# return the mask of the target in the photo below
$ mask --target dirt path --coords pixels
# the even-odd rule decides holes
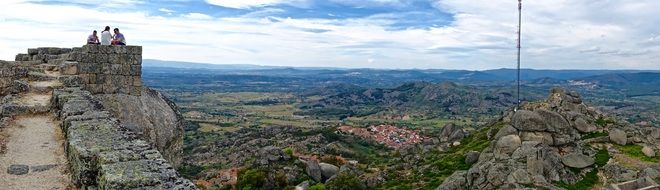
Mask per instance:
[[[0,189],[4,190],[23,189],[37,190],[44,189],[50,190],[57,189],[67,189],[70,185],[70,178],[66,168],[68,168],[63,147],[64,137],[58,123],[50,113],[44,113],[36,115],[23,115],[15,117],[8,127],[2,129],[2,134],[0,138],[6,138],[6,149],[4,154],[0,154]],[[20,101],[22,105],[49,105],[50,94],[32,93],[22,94]]]

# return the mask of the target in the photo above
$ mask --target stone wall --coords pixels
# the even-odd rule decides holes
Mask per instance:
[[[25,64],[21,63],[13,62],[0,61],[0,96],[5,96],[5,95],[18,93],[22,91],[27,91],[27,85],[22,79],[27,77],[28,70]]]
[[[69,79],[64,83],[69,86],[80,86],[94,94],[127,94],[137,96],[141,96],[142,83],[141,76],[142,50],[142,46],[112,46],[86,45],[81,48],[73,48],[71,52],[66,54],[52,63],[59,65],[61,74]]]
[[[54,110],[58,110],[56,114],[62,122],[61,126],[66,136],[65,151],[70,165],[73,184],[83,189],[197,189],[191,182],[178,176],[174,168],[164,159],[162,155],[147,142],[138,138],[134,133],[127,129],[102,106],[101,102],[88,91],[77,88],[67,88],[53,91],[52,103]]]
[[[89,187],[103,189],[187,189],[194,188],[189,181],[178,177],[174,169],[181,161],[183,137],[183,119],[176,105],[159,92],[142,85],[141,74],[142,46],[110,46],[86,45],[82,47],[68,48],[39,48],[29,49],[27,54],[16,55],[16,62],[26,63],[30,69],[52,70],[61,76],[55,76],[64,84],[64,89],[53,91],[53,109],[63,122],[62,126],[65,132],[67,156],[72,169],[72,178],[76,184],[84,189]],[[13,77],[53,77],[52,75],[42,76],[35,72],[28,72],[27,74]]]

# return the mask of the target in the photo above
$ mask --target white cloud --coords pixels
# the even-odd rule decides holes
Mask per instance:
[[[206,0],[207,3],[219,6],[238,9],[245,9],[257,7],[261,7],[273,5],[284,4],[289,4],[302,3],[307,1],[305,0]]]
[[[443,0],[436,3],[437,8],[455,13],[454,20],[450,25],[425,29],[391,30],[388,26],[397,15],[380,15],[364,18],[342,19],[300,19],[269,17],[257,12],[253,16],[216,18],[200,13],[190,13],[174,17],[159,17],[140,12],[107,12],[102,9],[89,9],[73,6],[31,4],[1,1],[8,6],[0,6],[0,26],[3,30],[0,40],[0,59],[13,59],[14,55],[32,47],[45,46],[74,47],[82,45],[89,32],[107,25],[121,28],[129,43],[144,46],[144,58],[217,63],[239,63],[268,65],[407,68],[486,69],[515,66],[515,37],[517,16],[515,0]],[[634,3],[617,1],[600,1],[540,0],[536,1],[525,1],[523,27],[523,66],[535,68],[568,69],[658,69],[660,50],[658,36],[660,17],[655,16],[655,10],[660,10],[660,1],[641,0]],[[285,0],[245,1],[228,1],[236,3],[225,5],[243,9],[294,2]],[[281,11],[276,8],[268,11]]]
[[[202,20],[206,19],[210,19],[214,18],[210,16],[205,14],[199,13],[189,13],[182,16],[189,19],[198,19]]]
[[[164,8],[159,8],[158,10],[165,13],[175,13],[176,11],[170,9]]]

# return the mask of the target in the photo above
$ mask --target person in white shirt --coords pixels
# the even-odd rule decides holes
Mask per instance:
[[[106,26],[104,31],[102,31],[101,36],[101,45],[111,45],[112,37],[112,35],[110,31],[110,27],[108,26]]]

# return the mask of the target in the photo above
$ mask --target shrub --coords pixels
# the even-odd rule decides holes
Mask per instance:
[[[610,134],[607,132],[590,132],[592,133],[588,133],[584,135],[583,135],[581,139],[584,140],[594,138],[607,136]]]
[[[241,170],[238,174],[238,178],[236,186],[238,190],[239,189],[245,190],[248,189],[259,189],[263,187],[263,186],[266,182],[266,173],[262,171],[254,169],[249,169],[245,170]]]
[[[183,165],[178,168],[178,171],[182,176],[183,177],[190,179],[192,179],[196,178],[198,174],[202,172],[204,169],[204,167],[196,165],[183,164]]]
[[[609,161],[610,157],[609,153],[607,150],[603,149],[599,149],[596,154],[595,157],[595,164],[599,167],[601,167],[605,165]]]
[[[325,187],[329,190],[359,190],[366,189],[366,188],[359,178],[359,177],[353,174],[346,173],[343,173],[339,174],[333,179],[326,183]]]
[[[597,175],[598,171],[597,169],[593,169],[593,170],[587,173],[583,178],[583,179],[574,184],[568,184],[561,182],[557,185],[566,189],[577,190],[587,190],[592,189],[593,186],[599,183],[599,179]]]
[[[613,123],[615,123],[611,120],[602,118],[600,118],[596,120],[595,123],[597,126],[604,127],[608,124]]]
[[[320,183],[318,183],[314,185],[309,187],[308,190],[324,190],[326,189],[324,184]]]
[[[293,148],[289,147],[284,149],[284,153],[285,153],[290,156],[293,157],[294,152]]]

